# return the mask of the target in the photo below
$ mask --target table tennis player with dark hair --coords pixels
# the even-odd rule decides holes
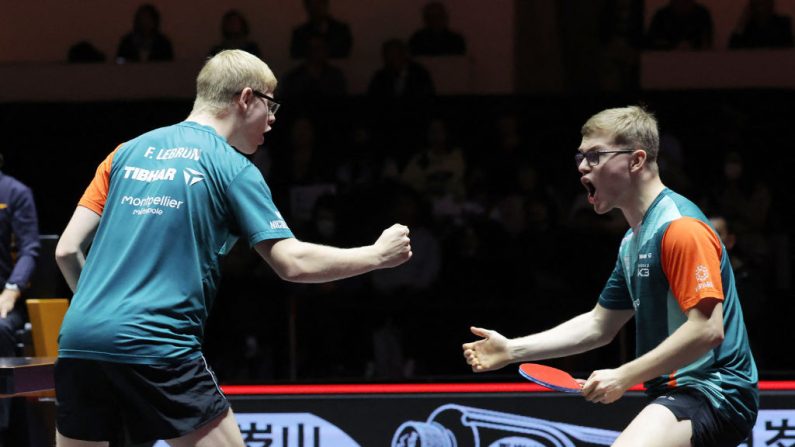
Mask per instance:
[[[637,333],[636,358],[617,368],[594,371],[587,380],[582,380],[582,394],[588,401],[607,404],[616,401],[633,385],[643,381],[651,400],[618,437],[613,446],[736,446],[750,434],[756,419],[759,399],[757,370],[750,348],[727,251],[706,217],[693,202],[663,186],[656,161],[659,143],[656,118],[639,106],[604,110],[590,118],[582,128],[582,140],[575,159],[590,202],[598,214],[606,213],[615,208],[620,209],[631,227],[621,242],[615,268],[602,291],[594,308],[549,330],[510,340],[496,331],[473,327],[472,332],[483,339],[463,345],[464,357],[475,373],[497,369],[510,363],[561,357],[583,352],[608,344],[634,315]]]
[[[260,172],[243,154],[254,154],[275,121],[278,103],[272,98],[277,82],[270,68],[258,58],[242,50],[225,50],[210,58],[198,74],[195,107],[184,122],[157,129],[121,144],[102,162],[55,249],[58,264],[74,294],[61,329],[55,375],[57,402],[57,446],[105,446],[123,432],[136,444],[162,439],[174,446],[245,446],[228,402],[201,352],[204,328],[219,282],[219,260],[239,238],[255,249],[282,279],[297,282],[324,282],[400,265],[412,256],[407,226],[396,224],[386,229],[373,245],[345,249],[302,242],[295,238],[274,204],[268,187]]]

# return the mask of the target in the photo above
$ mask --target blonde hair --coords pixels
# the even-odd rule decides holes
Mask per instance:
[[[266,63],[257,57],[247,52],[240,50],[224,50],[207,60],[197,77],[196,86],[196,98],[193,107],[193,111],[206,110],[216,114],[227,108],[232,101],[235,94],[247,87],[262,92],[273,92],[277,85],[276,77]]]
[[[641,149],[645,151],[649,160],[656,160],[659,149],[659,141],[658,126],[654,115],[641,106],[628,106],[621,108],[606,109],[592,116],[581,128],[581,135],[586,138],[598,133],[612,135],[615,143],[619,145],[628,145],[635,149]]]

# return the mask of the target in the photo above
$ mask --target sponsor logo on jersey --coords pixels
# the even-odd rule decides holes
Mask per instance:
[[[696,268],[695,272],[695,276],[697,281],[696,292],[706,288],[716,288],[711,280],[710,282],[710,275],[709,270],[707,266],[700,263]]]
[[[273,221],[270,221],[270,225],[271,229],[288,229],[288,227],[285,221],[283,220],[277,220]]]
[[[198,171],[186,167],[183,171],[185,184],[189,186],[193,186],[195,184],[204,180],[205,178],[204,174]]]
[[[166,181],[173,181],[177,171],[173,168],[168,168],[153,170],[149,170],[131,166],[126,166],[123,168],[124,174],[122,178],[145,182]]]
[[[131,214],[135,215],[162,215],[164,211],[164,208],[179,209],[184,202],[173,198],[167,195],[163,195],[161,196],[133,197],[134,196],[123,196],[121,200],[121,204],[136,207]]]

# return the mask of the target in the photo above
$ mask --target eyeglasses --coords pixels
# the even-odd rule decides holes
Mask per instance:
[[[275,115],[282,103],[277,102],[274,98],[268,95],[257,90],[252,90],[253,94],[258,97],[265,100],[266,105],[271,113]],[[239,96],[242,92],[242,90],[234,94]]]
[[[597,166],[600,162],[600,156],[604,154],[625,153],[631,153],[635,151],[633,150],[623,149],[625,150],[601,151],[597,151],[577,152],[575,155],[575,161],[578,168],[584,159],[587,160],[589,166],[593,167]]]

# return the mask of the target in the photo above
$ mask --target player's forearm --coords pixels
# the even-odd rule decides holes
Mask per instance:
[[[56,261],[63,275],[72,291],[76,291],[78,279],[86,260],[86,255],[100,221],[100,215],[94,211],[82,206],[78,206],[63,233],[56,247]]]
[[[76,291],[78,280],[83,266],[85,262],[85,256],[79,249],[73,250],[62,248],[60,243],[56,252],[56,262],[69,287],[73,293]]]
[[[622,366],[619,369],[632,385],[644,382],[660,376],[667,375],[689,364],[703,356],[709,351],[719,345],[723,340],[723,331],[702,322],[695,322],[688,320],[684,324],[653,350]]]
[[[308,243],[296,240],[278,242],[280,244],[289,243],[288,250],[284,253],[274,255],[278,264],[277,271],[282,278],[291,282],[310,283],[321,283],[351,277],[371,271],[379,267],[382,261],[373,246],[366,246],[354,248],[338,248]]]
[[[593,316],[593,311],[582,314],[546,331],[524,337],[508,340],[508,350],[512,362],[520,362],[562,357],[584,352],[607,344],[613,338],[603,332]]]

